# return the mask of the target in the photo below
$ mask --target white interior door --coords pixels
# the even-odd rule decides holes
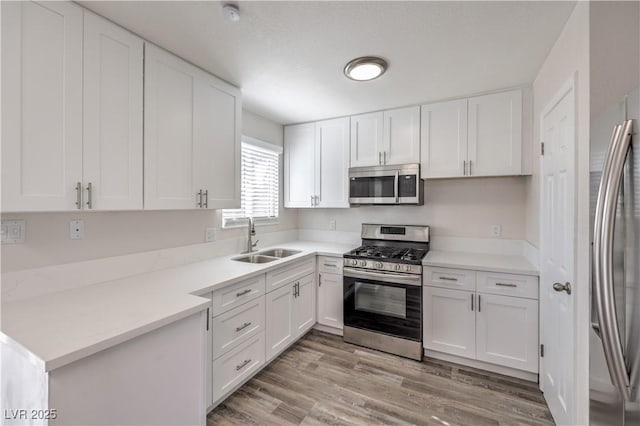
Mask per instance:
[[[541,120],[541,133],[545,148],[541,163],[541,210],[540,267],[541,341],[544,346],[544,356],[541,360],[541,387],[555,421],[559,424],[575,424],[574,401],[575,370],[574,365],[575,350],[574,295],[567,292],[554,290],[554,283],[574,283],[575,221],[575,121],[574,88],[572,79],[556,96],[543,112]],[[573,286],[573,292],[582,290]]]

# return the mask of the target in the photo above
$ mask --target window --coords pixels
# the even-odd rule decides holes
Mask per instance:
[[[247,137],[243,137],[241,145],[241,209],[226,209],[222,211],[223,227],[231,227],[246,224],[249,216],[253,217],[257,223],[277,223],[279,203],[279,172],[281,147]]]

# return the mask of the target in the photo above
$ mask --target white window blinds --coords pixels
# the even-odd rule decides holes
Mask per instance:
[[[223,220],[223,226],[232,226],[238,224],[246,223],[246,218],[250,216],[258,222],[276,222],[278,217],[279,197],[279,147],[269,148],[269,144],[263,143],[258,144],[249,143],[243,140],[241,147],[241,209],[225,209],[222,214]]]

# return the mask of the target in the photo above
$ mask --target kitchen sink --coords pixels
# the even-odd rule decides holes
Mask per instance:
[[[232,260],[241,262],[258,264],[272,262],[280,259],[277,257],[268,256],[260,254],[254,254],[252,255],[247,255],[239,257],[232,258]]]
[[[279,258],[283,258],[298,254],[302,252],[298,250],[294,250],[279,248],[275,248],[273,249],[272,249],[260,252],[259,255],[274,257]]]

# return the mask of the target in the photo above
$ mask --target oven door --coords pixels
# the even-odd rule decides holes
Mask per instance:
[[[344,268],[344,325],[417,341],[422,341],[422,287],[420,275],[384,273]]]

